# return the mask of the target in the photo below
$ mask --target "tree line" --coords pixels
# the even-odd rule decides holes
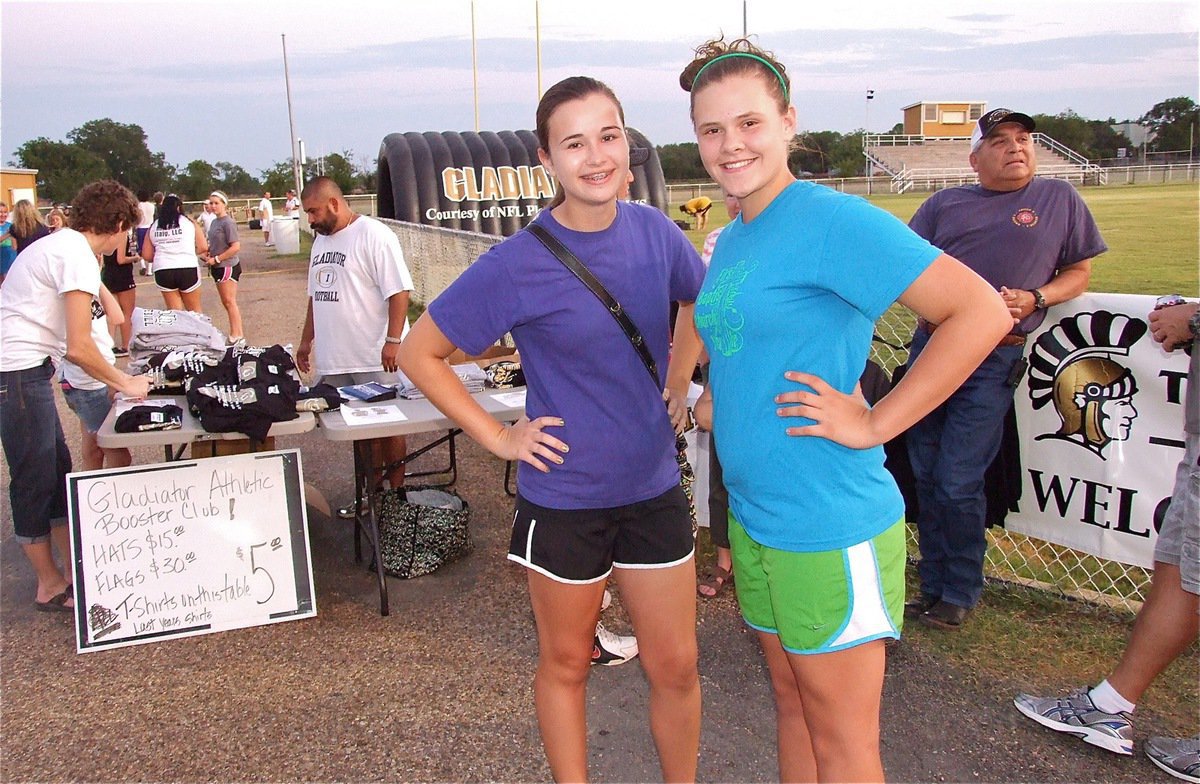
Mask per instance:
[[[239,165],[225,161],[194,160],[180,167],[170,164],[162,153],[150,150],[144,130],[138,124],[127,124],[105,118],[87,122],[69,132],[63,142],[41,137],[25,142],[16,149],[12,165],[36,170],[39,195],[56,203],[69,202],[83,185],[101,179],[115,179],[136,193],[160,191],[177,193],[186,200],[201,200],[218,188],[231,196],[256,196],[266,190],[281,195],[293,186],[291,159],[278,163],[256,176]],[[322,173],[333,178],[347,194],[359,191],[374,192],[376,175],[372,162],[354,163],[354,153],[348,150],[311,161],[305,168],[306,178]]]
[[[863,129],[846,134],[833,131],[805,132],[796,136],[789,159],[791,170],[801,176],[862,176],[865,164],[862,149]],[[1069,109],[1055,115],[1033,114],[1038,130],[1091,160],[1117,158],[1119,148],[1126,148],[1128,157],[1134,157],[1134,146],[1128,137],[1112,129],[1118,122],[1113,118],[1092,121]],[[1155,136],[1148,144],[1145,151],[1155,153],[1194,151],[1200,155],[1200,107],[1189,97],[1174,97],[1158,103],[1139,118],[1138,122]],[[707,181],[711,179],[702,166],[696,142],[658,146],[665,179],[670,182]],[[903,125],[899,122],[887,134],[903,135]]]
[[[291,159],[275,163],[256,177],[236,163],[194,160],[180,167],[168,163],[162,153],[151,151],[143,128],[106,118],[88,121],[68,133],[64,142],[41,137],[23,143],[16,151],[13,165],[36,170],[40,196],[55,202],[68,202],[85,183],[106,178],[115,179],[133,190],[174,192],[189,200],[200,200],[217,188],[232,196],[252,196],[268,191],[280,195],[293,186]],[[798,135],[789,159],[793,171],[800,176],[856,176],[863,173],[862,129],[846,134],[834,131],[815,131]],[[1039,130],[1090,159],[1116,158],[1118,148],[1133,148],[1131,140],[1113,130],[1114,120],[1089,120],[1068,109],[1056,115],[1033,115]],[[1200,151],[1200,107],[1189,97],[1176,97],[1159,102],[1137,121],[1155,135],[1147,147],[1148,152]],[[321,174],[332,177],[346,193],[375,192],[377,175],[373,159],[345,150],[306,163],[305,179]],[[708,181],[695,142],[656,146],[668,182]],[[903,126],[898,123],[889,133],[900,134]]]

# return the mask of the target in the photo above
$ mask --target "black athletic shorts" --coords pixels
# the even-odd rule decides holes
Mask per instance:
[[[199,288],[201,283],[197,268],[174,268],[176,269],[156,270],[154,274],[155,282],[160,291],[168,292],[173,291],[179,291],[185,293],[189,293]]]
[[[133,264],[124,265],[116,264],[111,264],[106,261],[101,270],[102,281],[110,292],[118,293],[137,288],[134,277]]]
[[[532,503],[518,496],[508,558],[559,582],[570,583],[591,583],[606,579],[613,567],[635,569],[665,568],[683,563],[692,557],[695,545],[687,499],[680,486],[675,486],[664,494],[645,501],[613,508],[566,510],[546,508]]]
[[[227,267],[214,266],[209,268],[210,274],[214,282],[220,283],[240,280],[241,269],[240,263]]]

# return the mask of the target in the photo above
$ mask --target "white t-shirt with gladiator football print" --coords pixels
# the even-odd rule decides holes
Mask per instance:
[[[381,353],[388,326],[388,299],[396,293],[413,290],[413,283],[397,236],[382,223],[364,216],[360,216],[334,235],[316,235],[311,250],[308,291],[312,303],[314,330],[313,365],[317,376],[346,373],[381,370]],[[406,318],[402,335],[407,333],[408,323]]]

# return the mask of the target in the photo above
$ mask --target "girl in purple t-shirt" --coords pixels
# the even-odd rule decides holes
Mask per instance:
[[[517,508],[508,558],[525,566],[539,638],[539,660],[534,685],[539,724],[550,768],[555,780],[587,780],[585,692],[601,598],[608,574],[615,575],[634,626],[651,691],[651,725],[665,780],[695,780],[699,739],[700,699],[696,650],[694,538],[674,456],[674,428],[682,418],[684,389],[663,390],[663,375],[654,384],[632,344],[600,301],[526,230],[486,252],[428,308],[401,345],[400,367],[434,404],[498,457],[519,461]],[[571,77],[548,89],[537,109],[538,158],[559,184],[554,201],[535,221],[580,258],[635,322],[659,368],[667,366],[670,301],[684,302],[678,318],[689,321],[704,269],[686,237],[658,210],[617,199],[629,172],[629,147],[621,105],[608,87],[588,77]],[[474,401],[443,360],[457,347],[477,354],[509,331],[520,350],[527,383],[526,417],[511,426],[500,425]]]

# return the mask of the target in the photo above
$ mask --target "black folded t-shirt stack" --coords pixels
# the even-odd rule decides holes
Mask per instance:
[[[524,386],[526,382],[521,363],[517,361],[501,361],[492,364],[485,369],[485,373],[488,385],[494,388],[503,389]]]
[[[207,349],[186,348],[164,350],[151,355],[145,362],[145,372],[150,376],[152,390],[173,392],[184,388],[187,377],[199,374],[206,368],[218,364],[222,358],[221,353]]]
[[[265,441],[272,423],[294,419],[298,416],[296,405],[299,383],[292,358],[282,346],[275,345],[269,347],[231,348],[217,365],[206,368],[187,381],[187,398],[190,409],[199,419],[204,429],[210,432],[239,432],[259,441]]]
[[[298,394],[296,407],[298,411],[319,412],[338,409],[342,403],[342,398],[337,388],[327,384],[322,383],[309,387],[301,387]]]
[[[169,404],[164,406],[142,405],[135,405],[120,414],[114,422],[114,431],[124,433],[164,430],[172,430],[181,428],[182,422],[182,410],[178,405]]]

